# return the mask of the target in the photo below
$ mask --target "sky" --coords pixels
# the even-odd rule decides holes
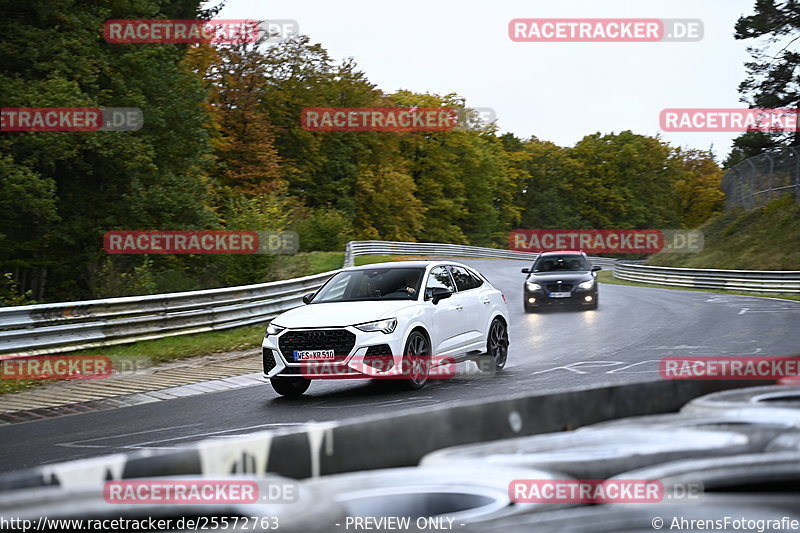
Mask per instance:
[[[752,13],[755,0],[488,0],[403,0],[395,3],[372,0],[228,0],[218,19],[289,19],[297,21],[300,32],[324,46],[336,61],[352,56],[370,81],[388,94],[400,89],[443,94],[454,92],[466,98],[467,106],[494,109],[500,132],[511,132],[522,138],[534,137],[570,147],[587,134],[629,131],[646,135],[657,135],[674,146],[713,150],[719,161],[725,158],[737,133],[672,133],[659,130],[659,112],[665,108],[746,108],[736,88],[744,80],[747,42],[733,39],[734,25],[739,16]],[[619,18],[690,18],[703,20],[704,36],[700,42],[586,43],[513,42],[508,35],[508,21],[517,18]]]

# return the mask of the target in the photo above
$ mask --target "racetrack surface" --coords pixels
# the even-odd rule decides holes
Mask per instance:
[[[135,450],[179,446],[205,438],[227,438],[245,433],[315,421],[341,420],[364,415],[383,414],[388,417],[401,410],[532,391],[556,391],[586,385],[604,385],[659,379],[658,361],[665,356],[790,355],[800,347],[800,302],[763,298],[616,285],[601,285],[599,310],[558,310],[527,314],[522,309],[522,284],[526,275],[519,273],[529,262],[505,260],[459,260],[477,268],[507,295],[511,315],[509,365],[497,376],[477,374],[429,383],[422,391],[396,391],[384,382],[338,380],[314,382],[305,397],[296,400],[279,397],[266,382],[262,385],[154,403],[0,427],[0,473],[61,461]]]

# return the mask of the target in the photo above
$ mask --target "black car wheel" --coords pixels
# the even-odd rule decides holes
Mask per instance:
[[[408,338],[404,352],[403,371],[407,378],[400,380],[399,384],[404,388],[410,390],[417,390],[423,388],[428,379],[428,370],[430,365],[431,351],[427,337],[419,331],[413,331]]]
[[[503,321],[495,317],[490,326],[487,338],[487,351],[485,356],[491,364],[491,371],[499,371],[504,368],[507,360],[509,343],[507,327]]]
[[[311,380],[301,377],[272,377],[270,382],[274,390],[280,395],[288,397],[296,397],[300,396],[306,392],[310,386]]]

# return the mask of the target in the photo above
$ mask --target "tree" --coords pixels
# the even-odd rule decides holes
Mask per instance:
[[[800,3],[794,0],[755,0],[755,14],[740,17],[735,26],[735,38],[739,40],[762,39],[760,43],[747,47],[753,61],[746,62],[747,78],[739,85],[740,99],[752,108],[794,108],[800,118]],[[800,145],[800,131],[778,133],[766,133],[752,132],[741,135],[734,142],[734,150],[726,163],[727,168],[743,158],[790,145]]]

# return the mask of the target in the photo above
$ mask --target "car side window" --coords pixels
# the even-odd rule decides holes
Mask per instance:
[[[472,277],[474,282],[474,287],[472,288],[476,288],[479,287],[483,285],[484,281],[477,273],[472,271],[468,271],[471,276]]]
[[[442,266],[437,266],[432,269],[428,277],[426,284],[426,298],[430,297],[434,288],[445,288],[455,293],[455,288],[446,267]]]
[[[466,291],[478,287],[479,285],[474,277],[464,268],[456,266],[452,266],[450,267],[457,289],[460,291]]]

